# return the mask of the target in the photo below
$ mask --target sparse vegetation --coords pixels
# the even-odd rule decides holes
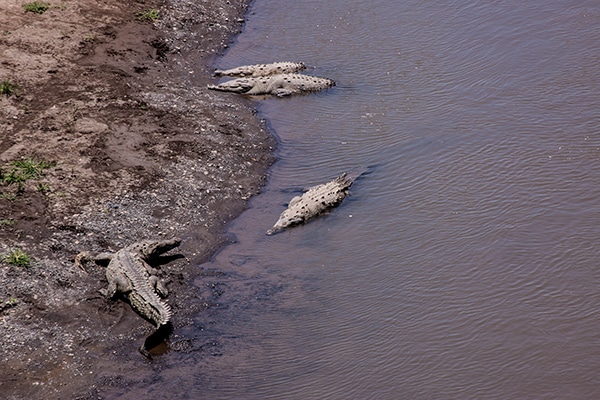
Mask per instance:
[[[0,83],[0,94],[8,96],[13,95],[17,96],[16,85],[11,82],[11,81],[7,79],[1,82]]]
[[[0,184],[6,186],[17,185],[19,191],[23,190],[25,182],[30,179],[39,178],[42,174],[44,169],[51,168],[53,164],[43,161],[36,161],[30,158],[29,159],[13,161],[10,165],[9,163],[10,168],[6,174],[1,168],[0,171]]]
[[[28,159],[14,161],[10,164],[11,168],[9,173],[5,175],[0,172],[0,177],[3,183],[8,184],[23,182],[29,179],[36,178],[42,174],[43,170],[52,167],[54,164],[44,161],[36,161],[30,158]]]
[[[154,22],[160,18],[159,11],[156,9],[147,9],[145,10],[137,13],[137,17],[139,20],[146,21]]]
[[[27,3],[23,5],[24,8],[26,12],[30,12],[39,14],[43,14],[50,6],[50,5],[51,4],[43,2],[36,1],[28,3]]]
[[[0,227],[2,227],[11,226],[15,224],[15,220],[11,219],[0,219]]]
[[[2,258],[4,262],[14,266],[27,268],[30,267],[32,260],[30,256],[21,249],[14,249],[9,251],[9,253]]]
[[[22,185],[25,181],[26,180],[23,175],[20,174],[17,169],[12,169],[9,173],[5,174],[3,174],[0,170],[0,180],[3,184],[7,186],[15,184],[20,185]]]
[[[0,312],[10,308],[14,307],[18,305],[18,301],[16,298],[12,297],[7,300],[3,302],[0,303]]]
[[[40,182],[39,184],[38,182],[37,189],[38,191],[43,194],[46,194],[50,192],[50,188],[49,184],[44,182]]]

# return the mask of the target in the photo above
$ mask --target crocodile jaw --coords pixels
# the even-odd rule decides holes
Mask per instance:
[[[238,93],[242,94],[247,92],[251,90],[255,86],[255,82],[252,81],[245,78],[239,78],[217,85],[208,85],[209,90],[210,89],[224,91]]]
[[[181,238],[174,238],[169,240],[155,241],[149,240],[140,242],[133,245],[130,247],[134,247],[133,251],[138,251],[147,259],[152,259],[157,257],[162,254],[167,252],[172,249],[178,247],[181,243]]]

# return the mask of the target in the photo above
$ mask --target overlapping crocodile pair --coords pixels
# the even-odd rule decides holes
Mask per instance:
[[[233,77],[238,76],[239,78],[231,80],[215,85],[208,85],[209,89],[249,95],[272,95],[280,97],[309,92],[314,92],[335,86],[335,81],[327,78],[316,77],[297,73],[307,68],[303,62],[276,62],[269,64],[260,64],[243,66],[227,70],[215,70],[215,76],[229,76]]]

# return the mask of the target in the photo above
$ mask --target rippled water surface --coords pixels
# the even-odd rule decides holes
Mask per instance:
[[[270,61],[301,60],[314,67],[304,73],[336,79],[338,86],[325,92],[291,98],[258,100],[258,108],[280,139],[279,157],[264,193],[252,201],[252,208],[232,225],[238,243],[224,249],[207,268],[221,268],[246,278],[228,283],[230,293],[254,286],[256,294],[221,312],[232,318],[218,329],[245,338],[238,354],[219,362],[197,390],[210,398],[283,399],[600,399],[600,57],[600,4],[596,1],[374,1],[255,0],[243,34],[217,66],[223,68]],[[264,236],[288,201],[303,188],[324,182],[358,165],[370,169],[353,184],[351,197],[328,215],[272,237]]]

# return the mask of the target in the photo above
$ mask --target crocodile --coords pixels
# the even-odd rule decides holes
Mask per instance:
[[[279,74],[263,77],[247,77],[230,80],[216,85],[208,85],[208,89],[232,92],[249,95],[274,95],[280,97],[307,92],[313,92],[318,91],[335,86],[335,81],[327,78],[323,78],[299,74]]]
[[[310,219],[322,213],[328,209],[337,206],[345,199],[349,192],[349,189],[357,177],[366,170],[362,168],[345,173],[331,181],[309,188],[303,195],[294,197],[289,203],[287,209],[282,212],[278,220],[271,229],[266,232],[267,235],[272,235],[286,228],[307,222]]]
[[[115,253],[104,253],[96,254],[89,252],[82,252],[76,256],[75,263],[81,267],[83,261],[92,260],[98,263],[109,261],[106,271],[106,276],[108,283],[108,287],[99,291],[104,295],[112,299],[117,293],[122,294],[128,301],[131,306],[140,316],[154,324],[156,328],[160,329],[169,324],[171,316],[171,310],[168,304],[162,299],[168,295],[167,287],[157,277],[158,270],[148,264],[162,254],[180,245],[182,239],[174,238],[169,240],[147,240],[135,243],[120,250]],[[146,348],[142,346],[140,350],[145,356],[149,354]]]
[[[250,65],[242,66],[226,70],[215,70],[214,75],[217,76],[231,76],[244,77],[248,76],[255,77],[297,72],[306,69],[306,65],[301,62],[274,62],[276,63]]]

